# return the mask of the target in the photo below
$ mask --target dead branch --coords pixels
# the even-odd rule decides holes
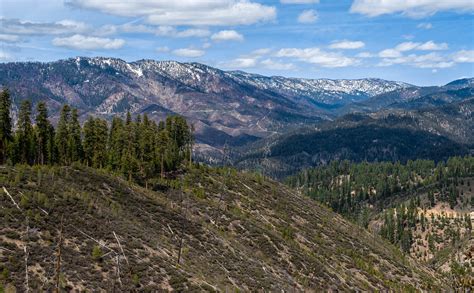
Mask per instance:
[[[22,210],[15,201],[8,191],[5,187],[4,185],[3,188],[4,192],[8,195],[13,203],[16,207],[17,209],[21,211]]]
[[[120,276],[120,270],[119,255],[116,255],[116,272],[120,286],[122,286],[122,282]]]
[[[88,238],[92,240],[98,244],[100,246],[109,250],[110,251],[114,252],[116,254],[118,253],[113,249],[112,249],[99,241],[90,236],[84,232],[72,226],[68,226],[74,229]]]
[[[115,232],[113,230],[113,233],[116,239],[120,249],[127,263],[128,266],[129,264],[129,263],[127,258],[121,245],[117,236]]]

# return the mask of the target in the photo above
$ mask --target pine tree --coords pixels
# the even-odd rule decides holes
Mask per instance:
[[[78,113],[77,109],[73,109],[72,112],[70,123],[68,128],[70,132],[69,134],[68,143],[69,155],[71,162],[81,161],[83,154],[81,136],[81,127],[79,122]]]
[[[0,95],[0,164],[6,163],[8,146],[12,139],[12,123],[10,114],[11,102],[10,95],[8,89],[4,89]]]
[[[84,125],[84,156],[86,164],[93,167],[97,168],[101,168],[105,166],[107,161],[107,139],[108,135],[107,122],[101,119],[89,117],[89,118]]]
[[[121,165],[121,161],[123,149],[124,149],[125,141],[124,125],[123,120],[117,117],[113,117],[108,139],[108,167],[114,170],[120,169]]]
[[[71,108],[66,104],[62,108],[56,131],[55,139],[55,143],[57,151],[58,160],[59,164],[64,165],[69,165],[71,162],[70,158],[69,143],[70,131],[69,127],[71,119]]]
[[[15,136],[16,146],[15,152],[17,160],[22,163],[29,164],[33,164],[35,156],[34,147],[34,141],[35,141],[33,129],[31,121],[31,104],[29,100],[24,100],[21,104],[19,112],[18,121],[18,128]]]
[[[51,124],[48,119],[48,113],[46,105],[44,102],[39,102],[37,105],[36,126],[37,140],[36,139],[37,151],[37,163],[41,164],[45,164],[46,162],[50,162],[48,151],[48,147],[50,143],[51,138],[50,134],[50,130]]]
[[[94,129],[95,121],[93,117],[89,117],[87,121],[84,124],[83,128],[84,138],[83,145],[84,157],[84,161],[87,166],[92,166],[93,164],[94,152],[95,136]]]

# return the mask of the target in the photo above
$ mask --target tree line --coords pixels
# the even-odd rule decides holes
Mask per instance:
[[[298,188],[311,197],[327,205],[335,211],[361,223],[365,227],[369,216],[368,207],[384,203],[385,206],[398,195],[414,195],[421,188],[427,189],[431,205],[435,205],[434,193],[438,194],[437,199],[448,201],[452,208],[458,203],[459,193],[455,188],[462,177],[474,176],[474,157],[470,156],[463,157],[452,157],[447,160],[436,163],[431,160],[409,160],[406,164],[387,162],[371,163],[367,162],[357,163],[346,161],[333,161],[327,165],[305,170],[296,175],[289,177],[286,181],[290,186]]]
[[[61,109],[59,120],[55,128],[49,120],[47,105],[43,102],[37,103],[33,120],[32,103],[28,100],[22,100],[18,113],[17,125],[14,130],[11,112],[12,102],[8,89],[4,89],[0,94],[0,164],[59,165],[69,165],[76,162],[95,168],[103,168],[122,174],[130,180],[135,180],[146,184],[150,178],[155,177],[158,173],[162,178],[168,172],[177,170],[184,161],[191,161],[193,139],[192,130],[183,117],[179,116],[168,116],[165,121],[156,122],[149,119],[146,114],[138,115],[133,120],[129,111],[125,120],[114,116],[110,124],[105,119],[89,117],[81,127],[78,111],[66,104]]]

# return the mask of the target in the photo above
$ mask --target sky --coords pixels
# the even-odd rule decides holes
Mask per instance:
[[[97,56],[114,57],[129,61],[147,59],[202,63],[225,70],[239,70],[266,75],[278,75],[290,77],[347,79],[373,77],[407,82],[418,85],[441,85],[459,78],[474,76],[474,0],[233,0],[61,0],[0,0],[0,62],[33,61],[51,61],[79,56]]]

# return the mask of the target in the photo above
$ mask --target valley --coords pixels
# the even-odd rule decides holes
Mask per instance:
[[[0,247],[0,290],[70,291],[251,291],[255,290],[438,291],[472,288],[472,239],[474,167],[472,157],[474,148],[472,79],[461,79],[440,87],[423,87],[378,79],[340,80],[269,77],[237,71],[224,71],[197,63],[144,60],[129,63],[119,59],[79,57],[47,63],[0,63],[2,145],[0,161],[1,206]]]

